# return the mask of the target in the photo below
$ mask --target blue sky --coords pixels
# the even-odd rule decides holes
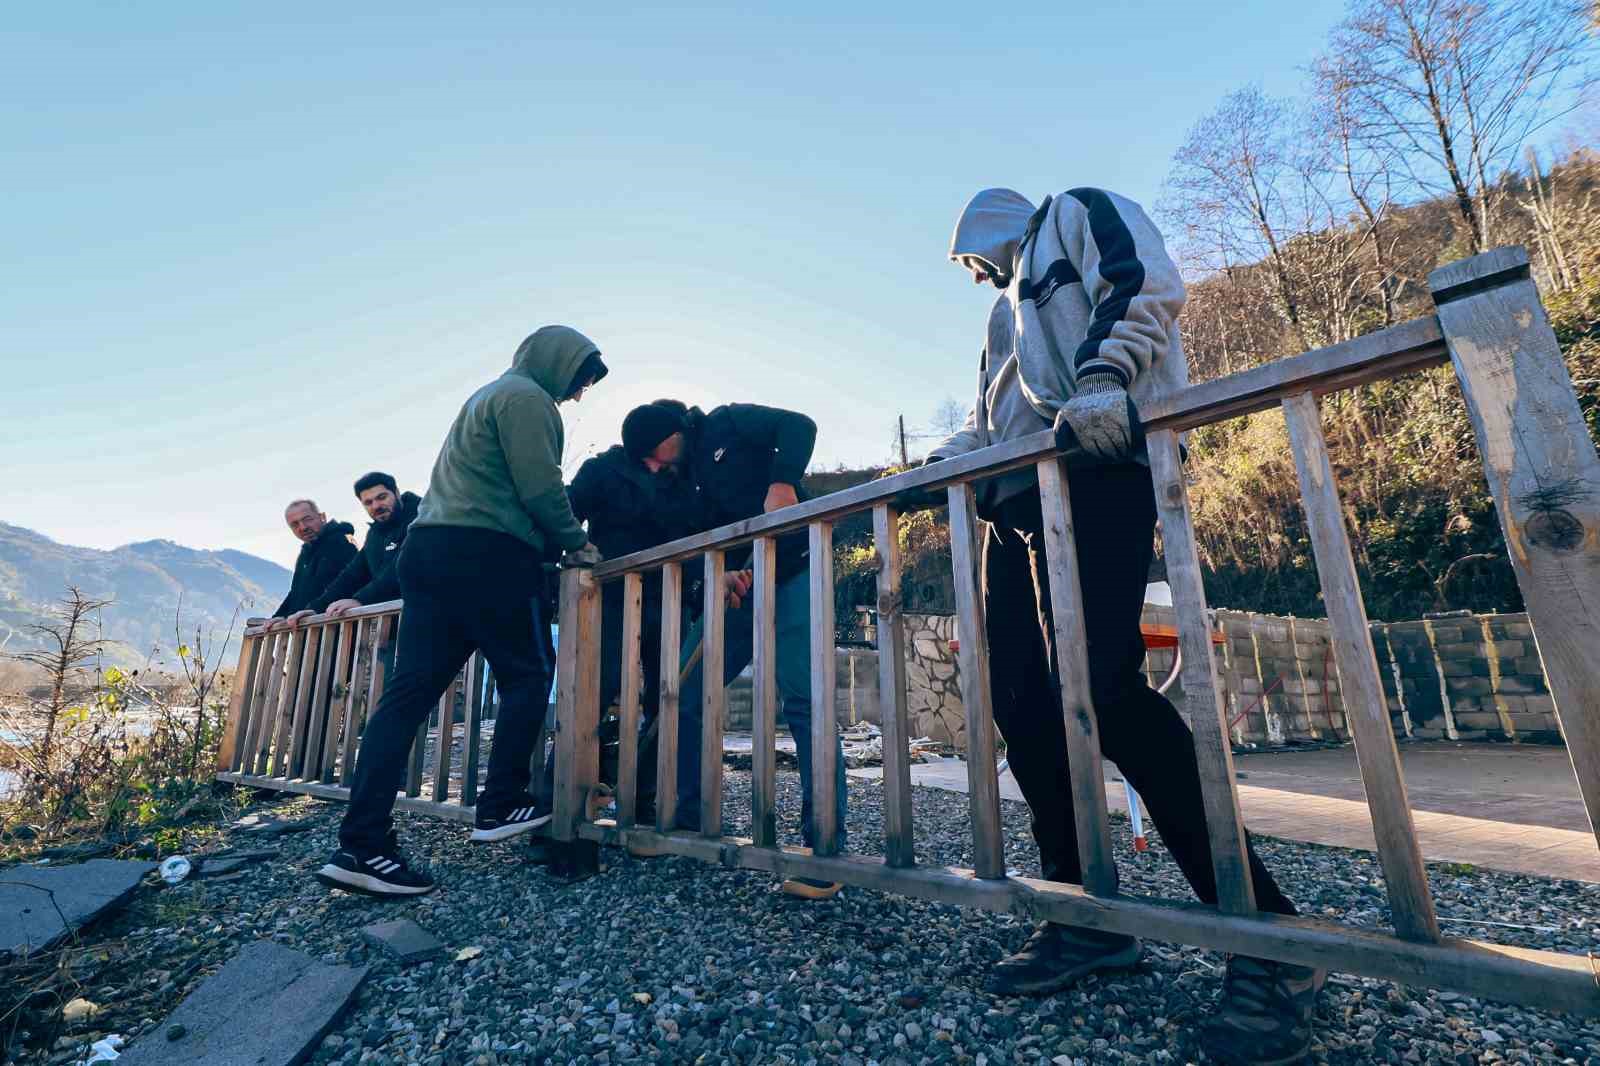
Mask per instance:
[[[1150,203],[1185,132],[1227,92],[1249,82],[1289,95],[1342,8],[1337,0],[1235,4],[995,5],[806,5],[804,13],[735,7],[590,5],[27,5],[10,11],[0,37],[0,169],[5,174],[0,265],[0,518],[95,548],[162,536],[199,547],[236,547],[289,563],[298,547],[281,523],[288,498],[313,495],[332,516],[363,519],[348,486],[359,472],[382,467],[419,493],[459,401],[503,369],[520,338],[543,322],[571,323],[601,344],[614,373],[567,417],[570,461],[612,442],[628,407],[664,394],[707,405],[735,399],[801,408],[820,422],[819,465],[883,462],[897,413],[917,428],[947,396],[969,403],[988,297],[944,259],[950,230],[964,200],[983,185],[1008,184],[1035,198],[1076,185],[1103,185]]]

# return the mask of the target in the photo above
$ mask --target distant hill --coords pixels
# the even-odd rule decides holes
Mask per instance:
[[[106,659],[113,665],[140,666],[153,657],[157,663],[172,666],[176,623],[181,598],[184,642],[192,642],[196,630],[217,643],[212,660],[236,654],[239,625],[234,626],[234,642],[225,650],[220,644],[237,609],[240,622],[248,615],[268,613],[284,597],[291,579],[290,571],[267,560],[234,550],[196,550],[165,540],[139,542],[107,551],[64,545],[31,530],[0,522],[0,650],[15,651],[38,644],[24,627],[42,620],[73,584],[88,597],[113,601],[103,612],[103,636],[115,642]]]

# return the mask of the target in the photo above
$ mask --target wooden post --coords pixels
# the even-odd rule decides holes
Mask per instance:
[[[831,522],[812,522],[809,527],[809,586],[811,685],[811,737],[794,737],[796,744],[810,743],[812,775],[813,851],[819,857],[839,854],[835,780],[837,769],[838,745],[836,721],[836,637],[833,562],[833,528]]]
[[[229,772],[237,768],[241,741],[247,732],[251,705],[250,697],[253,689],[263,637],[247,633],[242,639],[239,659],[230,684],[230,696],[224,735],[219,747],[216,763],[218,771]]]
[[[1526,251],[1516,247],[1499,249],[1437,269],[1428,277],[1439,319],[1474,430],[1506,542],[1592,829],[1600,833],[1600,478],[1600,465],[1557,341],[1528,272]]]
[[[1308,392],[1286,399],[1283,404],[1330,627],[1348,727],[1355,745],[1395,925],[1398,934],[1409,940],[1437,942],[1440,935],[1410,807],[1343,517],[1342,506],[1329,459],[1316,399]]]
[[[287,760],[291,727],[298,712],[304,692],[302,678],[309,647],[309,627],[301,626],[293,630],[286,672],[280,696],[276,719],[277,725],[271,755],[271,777],[288,778]]]
[[[1228,914],[1247,914],[1256,908],[1246,849],[1246,839],[1239,811],[1225,709],[1219,693],[1206,601],[1176,434],[1170,430],[1152,430],[1146,435],[1148,451],[1183,659],[1181,682],[1189,709],[1220,908]]]
[[[620,681],[617,823],[626,828],[635,824],[637,807],[638,749],[643,677],[641,658],[642,575],[634,571],[623,576]]]
[[[660,667],[657,726],[658,760],[657,785],[657,828],[664,832],[673,828],[677,811],[677,775],[678,711],[681,680],[681,615],[682,569],[680,563],[663,564],[661,575],[662,586]]]
[[[470,681],[470,677],[459,677],[446,688],[439,705],[439,721],[434,758],[434,771],[431,796],[438,803],[448,799],[454,724],[455,698],[458,685],[462,685],[463,704],[471,700],[464,684]]]
[[[325,728],[333,682],[333,675],[344,627],[344,623],[327,623],[322,630],[315,670],[309,721],[303,734],[297,733],[297,744],[292,764],[295,775],[305,779],[320,779]]]
[[[488,677],[485,659],[481,652],[474,652],[468,663],[468,682],[467,717],[462,760],[461,806],[475,807],[477,795],[478,753]],[[535,758],[542,763],[542,749],[535,752]],[[534,772],[543,773],[542,764]]]
[[[756,847],[777,847],[775,799],[776,731],[778,699],[776,680],[776,584],[775,580],[776,544],[772,537],[759,537],[754,540],[752,588],[754,624],[752,668],[752,837]]]
[[[272,632],[262,636],[254,682],[250,697],[250,712],[242,747],[238,754],[239,769],[245,773],[254,773],[260,734],[269,727],[267,723],[274,680],[280,672],[283,643],[286,633]]]
[[[880,713],[883,771],[883,814],[885,829],[887,862],[894,867],[911,867],[914,863],[913,811],[909,765],[909,724],[907,706],[904,623],[902,615],[901,558],[898,540],[898,513],[891,505],[881,504],[873,508],[874,540],[879,562],[877,578],[877,635]]]
[[[331,626],[319,625],[307,629],[300,677],[294,707],[294,715],[289,730],[287,745],[279,757],[282,767],[282,776],[286,778],[300,777],[307,733],[317,692],[318,670],[323,661],[322,646]]]
[[[960,644],[959,661],[966,729],[970,806],[974,836],[974,871],[979,878],[998,879],[1006,876],[1001,825],[989,661],[984,613],[978,582],[977,527],[974,490],[969,482],[948,487],[950,542]]]
[[[598,720],[599,716],[599,653],[601,602],[598,587],[590,570],[574,568],[561,572],[554,808],[551,835],[566,842],[575,839],[578,825],[587,819],[585,809],[588,790],[599,782]]]
[[[1084,888],[1095,895],[1111,895],[1117,892],[1117,875],[1108,820],[1097,719],[1092,701],[1085,622],[1067,475],[1063,460],[1051,458],[1037,464],[1054,632],[1053,638],[1058,671],[1079,856]]]
[[[699,770],[701,795],[700,818],[701,834],[713,837],[721,836],[722,753],[724,716],[726,711],[725,670],[725,608],[724,591],[725,557],[722,551],[708,551],[704,557],[703,607],[701,637],[702,657],[701,666],[702,694],[701,753]]]
[[[269,753],[274,739],[278,718],[281,712],[281,692],[284,687],[284,679],[292,651],[293,632],[285,631],[279,634],[262,710],[260,728],[255,738],[254,750],[251,754],[255,775],[266,776]]]

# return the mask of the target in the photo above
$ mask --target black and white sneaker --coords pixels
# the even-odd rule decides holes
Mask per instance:
[[[434,880],[425,873],[411,869],[391,838],[390,844],[380,852],[369,855],[361,855],[342,849],[337,851],[316,874],[317,879],[332,887],[379,897],[417,896],[431,892],[436,886]]]
[[[494,811],[481,805],[477,808],[473,830],[470,837],[471,841],[476,843],[500,841],[524,834],[547,825],[552,819],[552,810],[548,804],[541,803],[528,796],[523,796],[521,805],[506,811]]]

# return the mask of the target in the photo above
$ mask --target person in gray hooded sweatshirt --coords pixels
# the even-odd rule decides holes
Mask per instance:
[[[1185,288],[1156,228],[1137,203],[1090,187],[1068,190],[1037,207],[1016,191],[995,188],[974,195],[957,222],[949,258],[1002,291],[990,314],[974,407],[963,428],[932,450],[932,462],[1054,427],[1060,446],[1082,449],[1090,463],[1073,469],[1070,490],[1087,636],[1091,689],[1103,752],[1139,791],[1174,858],[1201,899],[1214,905],[1217,896],[1192,735],[1174,706],[1145,682],[1140,620],[1157,516],[1138,417],[1139,404],[1188,384],[1177,322]],[[1045,879],[1082,883],[1054,656],[1052,611],[1036,475],[1026,470],[990,480],[979,489],[978,510],[988,524],[983,553],[983,580],[994,715],[1030,810]],[[1221,1006],[1202,1036],[1210,1056],[1226,1063],[1294,1062],[1309,1048],[1311,1015],[1325,972],[1236,955],[1229,960]],[[996,966],[994,991],[1012,994],[1054,992],[1096,970],[1133,965],[1142,951],[1133,937],[1041,922],[1021,950]],[[1296,913],[1251,849],[1250,864],[1258,907],[1274,914]]]

